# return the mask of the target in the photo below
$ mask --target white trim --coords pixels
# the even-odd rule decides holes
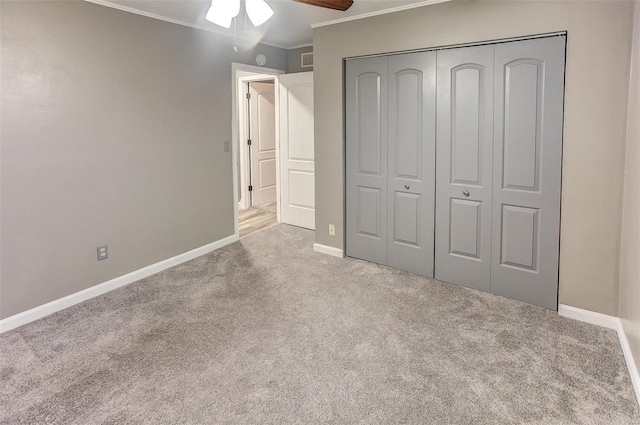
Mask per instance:
[[[580,321],[608,328],[617,331],[618,336],[621,347],[628,369],[639,406],[640,404],[640,375],[638,370],[620,318],[599,313],[566,305],[559,304],[558,313],[561,316]]]
[[[193,259],[230,244],[238,240],[237,235],[232,235],[222,239],[192,250],[164,260],[83,290],[15,315],[11,316],[0,321],[0,334],[44,317],[82,302],[118,288],[129,284],[177,265]]]
[[[618,323],[619,319],[616,317],[603,314],[566,305],[562,304],[559,304],[558,309],[558,315],[572,319],[596,325],[615,330],[618,330]]]
[[[220,36],[230,38],[234,37],[233,35],[221,33],[206,25],[195,24],[180,20],[171,18],[137,9],[119,4],[112,3],[106,0],[83,0],[87,2],[118,10],[146,17],[171,23],[209,32],[220,35]],[[262,44],[287,50],[290,49],[282,45],[261,41],[252,40],[240,37],[237,38],[252,44]]]
[[[370,12],[327,21],[317,23],[309,25],[313,28],[316,28],[352,21],[397,12],[441,3],[451,1],[449,0],[427,0],[425,1],[419,2],[391,8],[380,10]]]
[[[639,406],[640,404],[640,375],[635,363],[634,358],[625,333],[623,328],[622,321],[618,318],[618,335],[624,356],[626,361],[633,386],[634,387]]]
[[[336,257],[343,258],[344,258],[344,256],[343,249],[341,249],[325,245],[316,243],[314,243],[313,248],[314,251]]]

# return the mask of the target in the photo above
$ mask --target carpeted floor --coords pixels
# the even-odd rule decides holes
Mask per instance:
[[[0,422],[8,424],[115,424],[148,423],[185,424],[302,424],[375,424],[398,423],[427,424],[619,424],[640,423],[640,413],[615,332],[563,318],[543,309],[352,259],[339,259],[312,252],[313,232],[280,224],[252,235],[235,244],[0,336]]]

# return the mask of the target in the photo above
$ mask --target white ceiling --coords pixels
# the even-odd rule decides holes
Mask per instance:
[[[295,2],[291,0],[266,0],[275,12],[274,16],[266,23],[257,28],[252,25],[249,20],[244,18],[244,4],[237,19],[237,37],[254,42],[261,42],[280,47],[289,48],[312,43],[312,30],[310,25],[414,4],[429,3],[422,0],[355,0],[350,9],[344,12],[317,7]],[[92,2],[114,7],[132,12],[163,19],[196,27],[214,32],[234,36],[234,27],[226,29],[206,21],[204,18],[210,4],[210,0],[86,0]]]

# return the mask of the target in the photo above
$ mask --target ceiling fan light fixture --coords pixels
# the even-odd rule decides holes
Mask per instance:
[[[211,6],[208,11],[205,17],[206,20],[215,24],[226,28],[230,28],[232,20],[232,17],[226,16],[220,13],[216,10],[214,6]]]
[[[268,4],[263,0],[246,0],[246,11],[249,18],[253,25],[257,27],[263,24],[273,16],[274,12]]]
[[[211,5],[205,17],[205,19],[215,24],[226,28],[230,28],[232,19],[238,15],[240,10],[240,0],[212,0]]]

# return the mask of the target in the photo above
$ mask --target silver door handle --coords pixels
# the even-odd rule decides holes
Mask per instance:
[[[469,191],[465,190],[464,189],[463,194],[464,196],[468,197],[470,195]]]
[[[410,186],[408,185],[404,185],[405,189],[408,190],[410,189]]]

